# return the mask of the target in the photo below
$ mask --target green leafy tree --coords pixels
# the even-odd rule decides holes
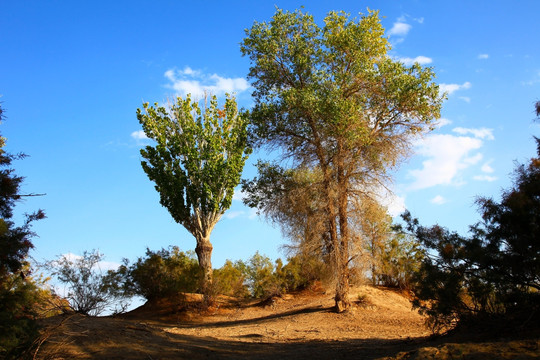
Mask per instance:
[[[149,179],[155,182],[155,188],[160,194],[160,204],[167,208],[174,220],[185,227],[196,239],[196,252],[202,273],[202,292],[207,295],[210,291],[212,280],[211,254],[213,249],[210,239],[211,232],[225,211],[230,207],[235,187],[239,184],[241,174],[250,150],[247,146],[247,136],[248,114],[238,110],[235,99],[227,95],[224,107],[220,109],[216,96],[212,97],[202,110],[197,102],[191,100],[189,94],[185,100],[180,97],[167,109],[156,104],[154,108],[144,103],[144,112],[138,109],[137,116],[146,135],[155,141],[155,145],[141,150],[141,154],[144,159],[142,166]]]
[[[388,176],[387,170],[397,164],[409,151],[411,137],[427,130],[434,119],[439,117],[443,98],[439,93],[439,87],[433,82],[434,74],[430,68],[424,68],[417,63],[409,67],[387,55],[390,48],[377,12],[370,12],[359,19],[350,19],[347,14],[330,12],[324,20],[324,26],[318,26],[311,15],[298,10],[292,13],[278,10],[269,22],[255,22],[241,44],[241,53],[252,61],[249,76],[252,80],[255,102],[251,117],[255,144],[281,150],[284,160],[294,168],[307,168],[320,175],[318,186],[321,206],[324,210],[324,235],[320,238],[336,276],[335,302],[337,311],[346,310],[350,304],[348,299],[351,232],[349,221],[351,200],[377,188]]]

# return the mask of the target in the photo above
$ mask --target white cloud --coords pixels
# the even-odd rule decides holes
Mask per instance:
[[[391,36],[404,36],[408,33],[412,26],[411,25],[404,22],[404,18],[399,18],[398,21],[394,23],[392,28],[388,31],[388,35]]]
[[[185,75],[189,75],[196,76],[200,74],[200,71],[196,71],[192,69],[188,66],[186,66],[182,72]]]
[[[240,187],[236,187],[238,188],[235,188],[234,193],[232,199],[232,200],[237,201],[243,201],[245,197],[245,193],[242,191]]]
[[[452,123],[452,121],[448,119],[444,118],[441,118],[437,120],[435,125],[437,128],[441,128]]]
[[[101,260],[103,261],[98,262],[96,267],[93,268],[96,270],[106,271],[109,270],[117,270],[120,266],[121,264],[115,262],[105,261]],[[70,261],[70,262],[75,263],[83,258],[81,255],[79,255],[71,253],[61,254],[61,258],[64,258]]]
[[[410,170],[409,173],[415,180],[409,187],[413,190],[423,189],[439,185],[456,185],[460,183],[457,179],[460,172],[481,160],[482,154],[475,154],[471,155],[472,152],[481,148],[483,144],[482,140],[476,138],[446,134],[433,134],[425,138],[417,144],[417,154],[427,158],[422,164],[422,168]]]
[[[446,92],[449,96],[450,95],[456,91],[465,89],[469,89],[471,87],[471,83],[470,82],[466,82],[460,85],[458,84],[439,84],[439,88],[441,93],[442,93]]]
[[[470,103],[471,100],[470,97],[466,97],[462,96],[458,98],[468,103]]]
[[[236,218],[245,214],[245,212],[243,211],[234,211],[228,210],[228,212],[227,210],[223,216],[226,219],[232,219]]]
[[[461,135],[465,135],[470,134],[477,138],[490,140],[494,140],[493,131],[493,129],[485,128],[481,128],[477,129],[467,128],[457,127],[452,130],[453,131]]]
[[[148,138],[143,130],[139,130],[131,133],[131,137],[137,140],[141,140],[148,139]]]
[[[485,173],[493,173],[494,171],[494,170],[490,165],[491,161],[486,163],[481,167],[481,171]]]
[[[437,205],[441,205],[447,202],[447,200],[443,197],[440,195],[438,195],[429,201],[432,203]]]
[[[378,199],[381,204],[387,208],[389,214],[393,217],[397,217],[403,213],[406,209],[405,202],[405,197],[397,195],[396,193],[381,186],[377,194]]]
[[[483,59],[487,59],[489,58],[489,54],[479,54],[477,57],[477,58],[482,60]]]
[[[245,210],[228,210],[223,216],[224,219],[226,219],[230,220],[238,218],[239,219],[247,219],[252,220],[256,218],[257,218],[257,209],[253,208],[247,208],[246,206]]]
[[[169,69],[163,74],[171,83],[166,85],[177,93],[183,96],[191,94],[194,99],[202,98],[206,92],[216,95],[227,93],[239,93],[247,90],[250,86],[246,79],[242,78],[228,78],[222,77],[216,74],[205,74],[199,70],[195,70],[187,66],[182,70],[177,70]]]
[[[413,65],[414,63],[418,63],[422,65],[428,64],[432,63],[433,60],[431,58],[424,56],[418,56],[414,58],[406,57],[398,58],[396,59],[404,64],[404,65],[409,66]]]
[[[483,158],[483,155],[480,153],[478,153],[474,155],[473,156],[467,157],[463,159],[463,162],[468,165],[475,165],[479,163]]]
[[[497,180],[497,177],[493,176],[485,175],[476,175],[478,176],[474,176],[473,179],[479,181],[483,181],[492,182]]]

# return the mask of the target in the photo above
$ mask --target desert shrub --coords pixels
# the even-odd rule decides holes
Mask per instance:
[[[234,263],[228,259],[221,268],[214,270],[213,279],[216,293],[240,298],[249,296],[250,294],[246,283],[246,277],[244,273],[245,265],[242,261],[238,261]]]
[[[250,291],[252,297],[257,298],[265,297],[281,293],[282,291],[281,284],[274,272],[274,266],[271,261],[267,256],[261,254],[257,251],[242,267],[246,277],[246,284]]]
[[[28,263],[23,263],[21,273],[5,275],[0,282],[0,358],[13,359],[21,358],[28,351],[39,332],[39,328],[36,319],[46,316],[54,315],[59,313],[59,309],[53,295],[46,286],[47,279],[44,279],[40,276],[35,277],[31,275],[32,271]]]
[[[286,292],[305,288],[311,284],[316,280],[320,280],[324,268],[324,264],[316,258],[297,255],[289,258],[287,263],[284,265],[282,259],[277,259],[274,265],[269,258],[256,252],[247,262],[238,261],[235,265],[237,269],[244,275],[244,283],[247,287],[251,296],[255,298],[261,298],[275,295],[279,295]]]
[[[276,267],[275,272],[282,289],[287,292],[306,288],[317,280],[321,280],[323,275],[325,266],[318,258],[298,255],[288,258],[288,262],[283,266],[280,258],[276,262]]]
[[[380,259],[375,274],[378,284],[384,286],[409,290],[412,285],[412,279],[414,275],[420,268],[424,254],[421,244],[413,237],[409,236],[402,231],[400,227],[394,227],[394,231],[389,239],[384,244],[382,250],[379,254]]]
[[[142,296],[148,300],[171,296],[183,292],[197,292],[200,282],[200,272],[198,262],[193,252],[181,252],[178,247],[171,247],[168,249],[162,249],[158,251],[153,251],[147,249],[145,257],[139,258],[135,263],[130,266],[126,264],[119,268],[119,272],[124,274],[124,281],[127,292]]]
[[[110,285],[114,283],[113,270],[105,273],[100,269],[99,263],[104,259],[104,255],[95,250],[90,252],[85,251],[82,256],[67,256],[63,255],[52,261],[47,262],[44,266],[53,276],[56,276],[59,281],[67,286],[67,293],[64,297],[67,299],[72,310],[78,313],[95,316],[99,315],[106,311],[116,313],[125,311],[127,307],[127,297],[115,288],[117,287]]]

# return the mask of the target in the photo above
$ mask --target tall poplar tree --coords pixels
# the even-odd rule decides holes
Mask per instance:
[[[379,186],[388,176],[388,169],[395,166],[409,151],[412,136],[428,130],[433,120],[439,117],[442,100],[432,69],[423,67],[417,63],[409,67],[389,56],[390,47],[377,13],[372,11],[358,19],[350,19],[346,13],[330,12],[324,20],[324,27],[317,26],[312,16],[301,11],[286,12],[279,9],[269,22],[255,22],[241,44],[241,53],[251,59],[249,76],[252,81],[255,103],[251,118],[256,145],[280,150],[286,163],[294,168],[308,168],[321,175],[319,187],[325,211],[326,245],[336,277],[335,303],[338,311],[348,309],[348,299],[351,229],[349,221],[352,200]]]
[[[147,146],[140,151],[143,158],[142,167],[160,194],[160,202],[169,212],[175,221],[185,227],[196,239],[196,252],[202,273],[202,290],[205,295],[209,294],[212,281],[211,253],[213,248],[209,238],[214,227],[224,213],[231,205],[234,189],[239,183],[243,168],[250,151],[247,145],[247,136],[248,114],[238,110],[235,99],[228,94],[224,107],[220,109],[216,96],[211,97],[208,105],[206,98],[203,110],[189,95],[184,99],[178,97],[175,103],[168,109],[157,104],[153,107],[147,103],[143,104],[144,112],[137,108],[137,117],[147,137],[155,141],[155,146]]]

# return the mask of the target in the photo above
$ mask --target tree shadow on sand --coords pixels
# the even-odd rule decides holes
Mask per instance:
[[[127,320],[104,318],[76,317],[73,321],[66,322],[60,332],[50,339],[37,358],[134,359],[289,359],[376,359],[395,355],[400,352],[413,350],[423,343],[426,339],[399,340],[377,339],[349,339],[341,341],[316,341],[286,340],[282,342],[265,342],[264,336],[257,334],[248,334],[238,338],[250,339],[247,341],[234,341],[198,336],[170,333],[158,327]],[[262,322],[276,317],[272,315],[256,319],[193,325],[191,326],[213,326],[217,327],[234,324],[241,324]],[[301,312],[320,311],[322,309],[302,309]]]

